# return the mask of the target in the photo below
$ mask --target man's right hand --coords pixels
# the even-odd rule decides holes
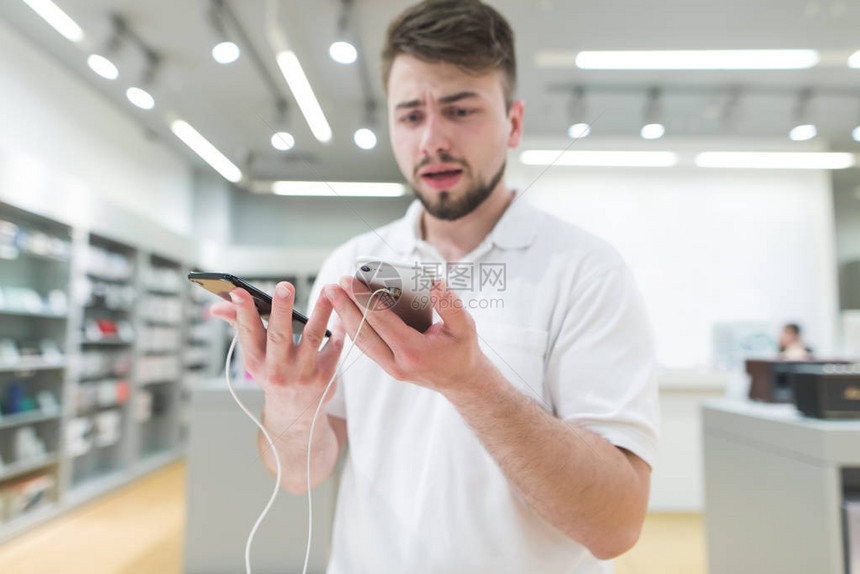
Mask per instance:
[[[311,314],[298,345],[293,343],[292,314],[295,290],[289,282],[281,282],[276,287],[267,329],[265,328],[249,293],[239,287],[230,292],[234,303],[218,302],[211,307],[211,314],[228,322],[237,329],[244,357],[245,368],[265,392],[266,404],[266,419],[282,421],[293,421],[301,426],[309,425],[324,390],[334,374],[344,341],[344,331],[336,317],[332,335],[320,350],[332,308],[331,303],[322,291]],[[334,385],[326,395],[326,403],[334,394]],[[287,429],[270,428],[277,434]]]

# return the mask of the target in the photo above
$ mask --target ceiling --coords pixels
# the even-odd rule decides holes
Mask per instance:
[[[520,97],[526,101],[526,137],[564,136],[569,123],[568,110],[572,86],[583,85],[594,138],[604,136],[637,139],[648,87],[662,87],[667,138],[653,143],[655,149],[670,149],[672,137],[722,136],[787,138],[799,91],[811,87],[810,117],[833,149],[859,152],[860,144],[850,139],[850,130],[860,122],[860,70],[846,67],[847,56],[860,48],[860,0],[614,0],[540,1],[490,0],[512,23],[516,31]],[[200,161],[170,134],[167,118],[176,115],[189,122],[254,179],[401,180],[391,155],[386,126],[378,126],[379,146],[370,152],[357,149],[351,135],[363,120],[366,99],[359,65],[343,66],[329,59],[327,49],[336,36],[341,0],[226,0],[252,43],[235,64],[223,66],[213,62],[209,52],[218,39],[208,17],[209,0],[54,0],[81,25],[92,43],[102,46],[110,34],[109,13],[121,13],[132,30],[159,53],[163,61],[151,89],[158,106],[149,112],[136,109],[125,100],[125,88],[138,80],[144,67],[141,54],[128,45],[114,55],[122,76],[114,83],[94,75],[85,64],[85,53],[55,32],[19,0],[0,1],[0,15],[110,99],[194,162]],[[536,67],[536,55],[542,51],[649,49],[814,49],[822,51],[822,64],[804,71],[665,71],[614,72]],[[265,31],[276,7],[276,23],[299,57],[335,133],[331,144],[321,144],[312,137],[279,71]],[[380,120],[385,123],[384,97],[379,76],[379,56],[387,23],[409,3],[381,0],[354,0],[353,15],[372,96],[381,106]],[[298,143],[291,152],[277,152],[268,142],[279,120],[275,96],[247,54],[251,46],[261,57],[264,67],[290,105],[287,122]],[[729,87],[741,90],[734,123],[726,125],[720,117]]]

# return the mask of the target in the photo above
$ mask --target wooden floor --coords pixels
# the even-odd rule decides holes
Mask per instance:
[[[48,523],[0,547],[0,570],[5,573],[57,574],[181,574],[185,520],[185,465],[179,461],[135,483]],[[648,516],[639,544],[633,550],[616,560],[616,574],[706,574],[705,553],[702,517],[697,514],[662,514]]]

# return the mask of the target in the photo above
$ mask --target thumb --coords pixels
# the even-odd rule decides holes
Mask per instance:
[[[447,327],[456,333],[462,332],[471,328],[471,318],[465,309],[462,301],[456,293],[448,287],[442,278],[433,283],[432,291],[434,308],[440,316]]]

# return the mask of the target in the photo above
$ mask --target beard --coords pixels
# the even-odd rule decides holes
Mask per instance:
[[[503,176],[506,168],[505,160],[497,173],[491,178],[489,182],[480,180],[466,190],[460,197],[454,198],[448,190],[439,191],[435,193],[435,199],[420,191],[413,185],[413,192],[420,201],[427,212],[437,219],[451,221],[459,219],[471,213],[489,197]],[[443,157],[441,161],[452,162],[450,158]],[[464,176],[468,173],[469,169],[464,169]]]

